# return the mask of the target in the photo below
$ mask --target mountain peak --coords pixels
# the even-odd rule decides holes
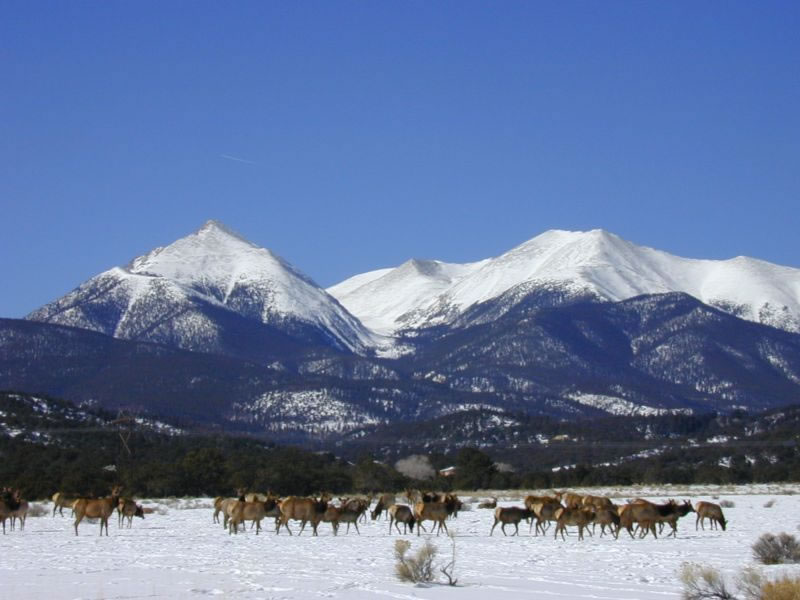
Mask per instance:
[[[220,221],[212,219],[209,219],[204,225],[193,234],[202,238],[211,236],[218,237],[220,236],[232,238],[252,246],[256,246],[257,245],[244,237],[243,235],[229,227]]]

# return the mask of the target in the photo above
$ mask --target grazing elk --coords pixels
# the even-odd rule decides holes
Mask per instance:
[[[53,505],[54,503],[52,516],[54,517],[57,510],[63,518],[63,508],[71,508],[76,498],[67,496],[62,492],[56,492],[52,497]]]
[[[427,520],[432,521],[437,524],[437,537],[442,528],[449,534],[445,521],[449,515],[448,508],[446,504],[442,502],[419,502],[415,504],[413,509],[414,517],[417,523],[417,532],[419,537],[420,531],[423,527],[422,523]]]
[[[416,522],[412,509],[406,505],[393,504],[389,507],[388,512],[390,518],[389,531],[391,535],[392,525],[394,525],[399,534],[400,531],[398,523],[402,522],[404,525],[403,535],[409,531],[413,534],[413,529]]]
[[[395,504],[396,498],[394,494],[385,493],[379,496],[375,508],[371,512],[370,516],[373,521],[380,517],[380,516],[384,511],[388,511],[389,507]]]
[[[519,522],[523,519],[530,519],[534,514],[531,510],[525,507],[496,507],[494,514],[494,523],[490,531],[490,537],[493,533],[494,529],[498,523],[502,523],[501,528],[504,535],[507,535],[504,528],[508,524],[512,524],[516,527],[514,535],[519,535]]]
[[[573,508],[565,508],[561,510],[557,518],[555,530],[555,538],[557,539],[559,532],[562,536],[562,540],[566,540],[564,532],[567,526],[578,526],[578,539],[583,541],[583,532],[594,519],[594,511],[586,508],[571,507]]]
[[[282,501],[280,505],[281,518],[275,533],[278,534],[281,526],[284,526],[291,536],[292,533],[288,525],[289,520],[298,520],[302,523],[299,535],[302,533],[307,523],[311,523],[313,530],[313,535],[317,536],[317,527],[328,507],[328,497],[324,495],[318,499],[312,498],[303,498],[291,496]]]
[[[711,529],[715,529],[718,523],[724,532],[725,531],[727,522],[722,511],[720,505],[709,502],[701,501],[696,503],[695,510],[697,514],[696,523],[696,531],[699,524],[704,531],[704,520],[709,519],[711,525]]]
[[[100,536],[105,526],[106,536],[108,536],[108,520],[113,511],[117,506],[121,490],[121,486],[113,486],[110,497],[95,499],[80,498],[75,501],[72,507],[75,514],[75,521],[74,525],[76,537],[78,534],[78,526],[84,517],[100,519]]]
[[[144,512],[143,507],[137,504],[133,499],[127,498],[120,498],[117,505],[118,515],[118,524],[120,528],[123,526],[124,519],[128,519],[128,529],[132,527],[133,518],[136,517],[144,519]]]
[[[478,504],[478,509],[495,509],[497,506],[497,500],[496,496],[491,498],[493,499],[484,501]]]

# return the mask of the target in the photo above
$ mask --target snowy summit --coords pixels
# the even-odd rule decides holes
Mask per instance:
[[[455,322],[466,310],[489,301],[497,301],[509,308],[531,293],[542,289],[576,297],[589,296],[601,301],[619,301],[645,294],[683,292],[740,317],[796,332],[800,331],[800,270],[743,257],[722,261],[681,258],[651,248],[638,246],[603,230],[580,232],[550,230],[497,257],[467,264],[450,264],[437,261],[410,261],[393,269],[385,269],[355,276],[328,289],[345,307],[375,331],[388,335],[403,330]]]

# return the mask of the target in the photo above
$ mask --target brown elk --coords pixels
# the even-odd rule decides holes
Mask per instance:
[[[709,519],[711,525],[711,529],[715,529],[718,523],[724,532],[725,531],[727,522],[722,511],[720,505],[709,502],[701,501],[696,503],[695,510],[697,514],[696,523],[696,531],[699,524],[704,531],[704,520]]]
[[[641,530],[640,537],[645,537],[648,532],[652,532],[653,536],[657,538],[656,524],[662,522],[669,522],[678,512],[678,506],[673,499],[664,504],[655,504],[645,500],[638,499],[619,508],[620,522],[620,527],[625,527],[632,539],[634,536],[633,529],[633,525],[637,524]]]
[[[617,512],[616,507],[612,508],[603,507],[601,508],[595,508],[593,523],[593,529],[598,523],[601,527],[601,538],[604,534],[607,526],[612,535],[618,540],[620,525],[620,518]]]
[[[497,506],[497,500],[496,496],[491,498],[493,499],[484,501],[478,504],[478,509],[495,509]]]
[[[419,537],[423,521],[429,520],[437,523],[437,537],[442,528],[449,534],[445,521],[449,515],[447,503],[439,502],[419,502],[415,504],[413,509],[414,517],[417,523],[418,535]]]
[[[71,508],[76,498],[67,496],[62,492],[56,492],[52,497],[53,505],[53,518],[57,510],[63,518],[63,508]]]
[[[579,494],[571,492],[565,491],[561,491],[559,492],[555,492],[556,499],[563,503],[566,508],[580,508],[583,503],[583,496]]]
[[[373,521],[380,517],[380,516],[384,511],[388,511],[389,507],[395,504],[396,498],[394,494],[385,493],[379,496],[375,508],[371,512],[370,516]]]
[[[508,524],[512,524],[516,527],[514,535],[519,535],[519,522],[523,519],[530,519],[534,514],[531,510],[525,507],[496,507],[494,514],[494,523],[490,531],[490,537],[493,533],[494,529],[498,523],[502,523],[501,528],[504,535],[507,535],[504,528]]]
[[[556,540],[560,532],[564,541],[565,537],[564,532],[567,526],[578,526],[578,539],[583,541],[583,532],[594,519],[594,511],[584,507],[581,508],[574,507],[562,509],[558,515],[555,530]]]
[[[244,521],[252,521],[255,525],[257,536],[261,529],[261,521],[267,516],[267,512],[275,508],[277,504],[276,498],[270,496],[266,496],[264,501],[260,500],[248,501],[242,497],[231,505],[229,512],[229,534],[234,533],[238,534],[239,524],[244,525]]]
[[[582,506],[591,507],[598,509],[603,508],[609,509],[614,507],[613,503],[608,497],[602,496],[586,495],[582,497]]]
[[[403,535],[409,531],[413,534],[413,529],[416,522],[412,509],[406,505],[392,504],[387,511],[390,517],[389,532],[391,535],[392,526],[393,524],[400,534],[399,523],[400,522],[404,523],[404,528]]]
[[[76,537],[78,534],[78,526],[84,517],[100,519],[100,536],[105,526],[106,536],[108,536],[108,520],[113,511],[117,506],[121,490],[121,486],[113,486],[110,497],[95,499],[80,498],[75,501],[72,507],[75,514],[75,520],[74,525]]]
[[[131,529],[133,518],[138,517],[144,519],[144,512],[142,506],[138,505],[133,499],[127,498],[120,498],[117,505],[118,515],[118,524],[120,528],[123,526],[124,519],[128,518],[128,528]]]
[[[307,523],[311,523],[313,530],[313,535],[317,536],[317,527],[327,509],[328,503],[328,498],[323,495],[319,499],[311,498],[303,498],[291,496],[282,501],[280,505],[281,518],[275,533],[278,534],[281,526],[284,526],[291,536],[292,533],[288,526],[289,520],[297,520],[302,522],[300,533],[302,533]]]
[[[5,536],[6,532],[6,525],[5,527],[6,520],[11,518],[13,511],[20,507],[16,497],[18,495],[9,488],[5,488],[0,491],[0,521],[2,521],[3,533]]]
[[[10,513],[11,523],[11,529],[14,530],[16,526],[16,520],[20,519],[20,529],[24,530],[26,518],[29,508],[29,504],[26,499],[21,498],[20,491],[17,489],[13,496],[13,502],[16,507],[12,509]]]
[[[526,496],[525,503],[526,508],[533,512],[535,519],[532,519],[529,529],[529,533],[535,522],[536,526],[536,536],[541,531],[544,536],[550,522],[556,522],[560,513],[560,509],[564,508],[559,501],[555,498],[547,496]]]
[[[323,516],[322,521],[331,523],[333,529],[334,535],[338,535],[338,531],[340,523],[347,523],[347,528],[346,533],[349,533],[350,524],[353,524],[358,534],[360,534],[357,523],[364,511],[363,505],[357,510],[353,510],[346,504],[340,507],[329,504]]]

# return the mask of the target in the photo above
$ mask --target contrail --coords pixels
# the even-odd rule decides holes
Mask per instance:
[[[248,164],[257,164],[253,161],[226,154],[219,154],[220,157],[225,159],[243,163]]]

